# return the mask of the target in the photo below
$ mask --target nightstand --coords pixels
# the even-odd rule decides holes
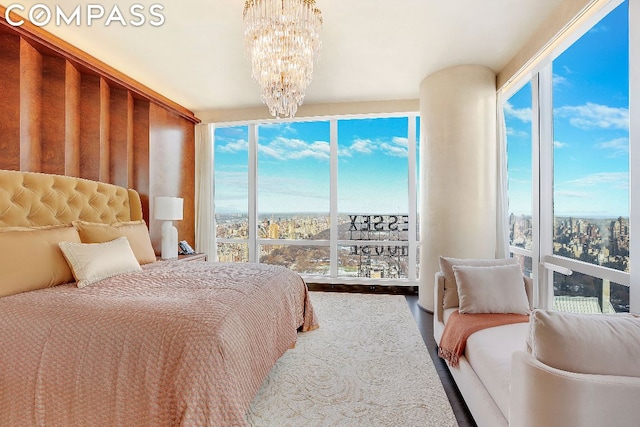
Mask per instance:
[[[178,255],[178,256],[177,260],[182,262],[197,261],[206,261],[207,259],[207,255],[203,253],[194,253],[196,254],[182,255]],[[165,260],[159,257],[157,257],[157,261],[169,261],[169,260]],[[172,259],[170,260],[175,260],[176,259]]]

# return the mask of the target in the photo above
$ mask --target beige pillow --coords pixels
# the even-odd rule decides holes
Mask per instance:
[[[454,266],[453,268],[458,288],[459,302],[459,313],[500,313],[529,314],[529,304],[526,294],[523,276],[519,265],[504,265],[502,266],[481,267],[465,266]]]
[[[440,256],[439,259],[440,269],[444,276],[444,288],[443,305],[444,309],[459,307],[459,300],[457,290],[457,285],[453,270],[453,266],[459,265],[462,266],[491,266],[516,264],[517,266],[518,260],[514,258],[496,259],[464,259],[445,257]]]
[[[156,261],[156,256],[150,240],[149,232],[144,221],[137,221],[109,224],[94,223],[82,221],[76,221],[72,224],[77,228],[80,238],[83,243],[102,243],[111,241],[119,237],[127,237],[130,245],[140,265],[151,263]]]
[[[530,338],[529,346],[531,354],[539,361],[554,368],[575,373],[640,377],[640,364],[638,360],[640,353],[640,317],[628,314],[579,314],[542,310],[534,310],[530,317]]]
[[[59,245],[70,266],[79,288],[85,287],[101,280],[121,274],[131,272],[142,270],[130,246],[126,237],[120,237],[110,242],[102,243],[82,243],[60,242]]]
[[[0,230],[0,297],[38,289],[46,288],[74,281],[73,275],[58,245],[62,241],[81,242],[75,227],[69,225],[37,228],[6,228]]]

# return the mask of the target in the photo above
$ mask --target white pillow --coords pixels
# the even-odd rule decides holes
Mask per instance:
[[[501,266],[482,267],[470,266],[452,266],[457,284],[459,299],[459,313],[502,313],[529,314],[530,310],[525,288],[522,272],[519,265],[505,265]]]
[[[446,309],[460,306],[457,289],[457,285],[453,269],[454,266],[470,266],[487,267],[501,265],[517,265],[519,261],[515,258],[493,259],[469,259],[445,257],[441,256],[439,258],[439,263],[441,271],[444,276],[444,285],[443,308]]]
[[[629,314],[579,314],[542,310],[534,310],[530,317],[529,351],[539,361],[554,368],[575,373],[640,377],[640,364],[637,359],[640,354],[640,317]]]
[[[99,281],[119,274],[142,270],[130,246],[126,237],[121,237],[109,242],[101,243],[84,243],[60,242],[59,245],[70,267],[77,282],[77,287],[81,288]]]

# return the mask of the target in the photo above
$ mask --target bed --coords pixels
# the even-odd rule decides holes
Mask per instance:
[[[167,261],[154,263],[142,233],[142,211],[138,193],[117,186],[70,177],[0,170],[0,296],[0,425],[42,426],[245,426],[245,412],[274,362],[296,342],[297,333],[318,327],[304,281],[296,273],[281,267],[265,265]],[[108,254],[113,242],[131,241],[126,251],[118,250],[105,263],[125,252],[134,256],[139,266],[81,286],[74,278],[80,269],[59,247],[98,248]],[[82,225],[104,238],[115,232],[126,235],[112,241],[94,242]],[[61,263],[61,258],[70,268],[72,277]]]

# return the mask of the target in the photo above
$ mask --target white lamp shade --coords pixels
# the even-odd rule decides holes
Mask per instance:
[[[183,199],[175,197],[154,197],[154,218],[158,220],[183,220]]]

